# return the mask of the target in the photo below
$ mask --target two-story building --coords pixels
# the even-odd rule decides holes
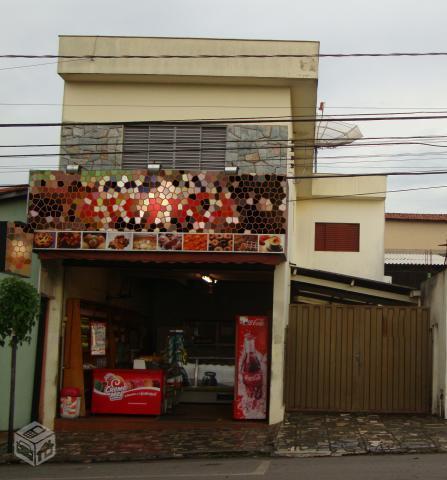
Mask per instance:
[[[59,73],[64,81],[60,170],[30,173],[28,220],[35,232],[34,246],[42,261],[41,290],[50,299],[44,349],[42,422],[53,427],[62,387],[78,387],[82,396],[81,416],[111,411],[127,394],[129,413],[142,412],[139,390],[164,391],[165,405],[184,417],[231,418],[233,394],[245,396],[246,418],[266,418],[270,424],[283,420],[286,365],[295,364],[289,353],[285,356],[286,334],[291,303],[327,305],[414,305],[409,289],[383,283],[383,253],[385,178],[294,179],[312,173],[313,166],[319,44],[315,42],[77,36],[62,36],[59,54],[91,58],[59,63]],[[166,384],[161,387],[159,378],[136,379],[131,367],[164,365],[181,358],[183,390],[178,398],[176,377],[165,369]],[[337,364],[335,348],[325,359],[328,366]],[[318,338],[309,339],[309,352]]]

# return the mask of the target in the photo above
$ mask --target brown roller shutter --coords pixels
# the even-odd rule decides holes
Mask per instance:
[[[360,225],[356,223],[315,223],[315,251],[329,251],[352,252],[359,252],[359,245]]]

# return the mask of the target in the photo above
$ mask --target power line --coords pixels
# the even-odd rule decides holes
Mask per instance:
[[[294,54],[290,53],[280,54],[251,54],[247,53],[243,54],[204,54],[192,55],[180,54],[146,55],[130,54],[122,55],[66,55],[44,54],[0,54],[0,58],[9,59],[74,59],[78,60],[83,59],[89,60],[100,59],[215,59],[266,58],[341,58],[386,57],[414,57],[447,56],[447,52],[373,52],[369,53],[328,53],[306,54]]]
[[[151,123],[164,124],[189,124],[218,125],[225,123],[239,124],[262,123],[308,122],[318,123],[321,119],[311,116],[282,116],[268,117],[265,116],[261,117],[235,117],[204,119],[176,119],[151,121]],[[41,122],[33,123],[4,123],[0,124],[0,128],[48,127],[90,126],[101,125],[124,125],[143,126],[148,121],[140,120],[133,121],[93,122],[51,122],[45,123]],[[401,116],[382,116],[366,117],[356,116],[344,117],[340,116],[326,117],[323,120],[328,123],[345,121],[346,122],[388,121],[403,120],[428,120],[447,119],[447,115],[420,115],[410,116],[402,114]]]
[[[396,193],[400,192],[419,191],[426,190],[447,188],[447,185],[436,185],[438,186],[417,187],[413,188],[399,189],[369,192],[348,194],[327,196],[323,197],[315,197],[303,199],[297,199],[289,200],[288,203],[291,203],[299,201],[312,201],[329,199],[350,197],[371,195],[380,194]]]
[[[322,148],[311,144],[307,145],[283,145],[279,144],[275,145],[244,147],[238,146],[232,147],[222,146],[216,141],[217,146],[213,147],[192,146],[198,142],[189,142],[191,146],[185,144],[188,142],[175,143],[175,142],[140,143],[126,144],[121,143],[113,144],[76,144],[60,145],[65,148],[74,147],[90,147],[97,146],[107,148],[110,146],[121,146],[125,148],[124,150],[107,151],[100,150],[92,151],[93,150],[74,152],[48,152],[0,154],[0,158],[18,158],[49,157],[83,157],[91,154],[104,156],[115,155],[139,155],[163,153],[162,154],[181,152],[192,153],[215,152],[240,151],[274,150],[274,149],[287,150],[305,148]],[[366,158],[386,157],[387,158],[406,156],[426,156],[430,155],[434,158],[438,155],[443,155],[443,153],[437,152],[426,152],[418,154],[416,153],[376,155],[372,154],[367,155],[329,156],[318,157],[321,159]],[[346,145],[343,147],[362,146],[373,146],[378,147],[402,145],[427,145],[439,148],[447,148],[447,145],[434,145],[421,142],[394,142],[392,143],[375,143],[351,145]],[[272,158],[282,160],[289,159],[287,155],[291,152],[282,152],[277,156]],[[33,145],[5,145],[0,148],[21,148]],[[151,148],[131,150],[138,145]],[[338,163],[336,162],[330,162],[326,165],[332,165]],[[272,140],[263,140],[266,142],[272,142]],[[159,146],[166,145],[165,149]],[[339,163],[350,163],[352,162],[337,162]],[[260,161],[266,159],[260,157]],[[40,145],[34,145],[36,148]]]
[[[389,136],[363,137],[355,142],[353,145],[366,146],[370,146],[370,144],[362,144],[361,141],[374,140],[422,140],[439,141],[443,140],[447,141],[447,135],[428,135],[418,136],[413,135],[409,136]],[[318,141],[323,141],[313,138],[304,138],[274,138],[250,140],[251,141],[233,139],[227,143],[250,143],[254,144],[274,142],[278,142],[298,144],[301,142],[313,142],[308,145],[314,147]],[[86,147],[109,145],[104,143],[53,143],[49,144],[6,144],[0,145],[1,148],[56,147],[73,147],[88,146]],[[220,140],[203,140],[199,143],[205,145],[220,144]],[[169,141],[166,142],[158,141],[150,144],[163,145],[172,145],[177,142]],[[197,144],[197,140],[183,140],[179,143],[183,145],[192,144]],[[137,142],[133,141],[129,144],[134,146],[141,145],[149,145],[149,142]],[[130,145],[125,142],[112,143],[116,146]],[[385,145],[394,145],[391,143],[382,143]],[[337,157],[322,157],[320,158],[338,158]],[[330,147],[318,147],[321,148],[332,148]],[[277,145],[283,147],[283,145]]]
[[[292,110],[315,109],[315,105],[304,106],[264,105],[213,105],[207,104],[183,105],[175,105],[171,104],[167,105],[153,104],[84,104],[68,103],[46,102],[0,102],[0,106],[55,106],[78,107],[119,107],[142,108],[177,108],[181,107],[186,108],[221,108],[244,109],[283,109]],[[445,110],[447,112],[447,107],[430,107],[426,106],[412,107],[397,106],[393,107],[363,106],[331,106],[325,105],[324,110],[335,109],[357,110],[361,109],[368,110],[397,110],[428,111],[433,112]],[[47,65],[45,64],[36,64],[30,66]],[[26,68],[25,67],[8,67],[11,68]],[[324,121],[324,117],[321,119]]]
[[[333,174],[311,175],[292,176],[288,176],[287,179],[293,180],[314,179],[324,179],[335,178],[339,179],[344,178],[365,177],[380,176],[397,176],[432,175],[447,174],[447,170],[435,170],[431,171],[414,171],[382,172],[371,173],[345,174]]]
[[[61,60],[54,62],[48,62],[40,63],[25,65],[6,67],[4,67],[0,68],[0,71],[27,68],[37,67],[42,66],[59,64],[60,63],[64,63],[78,61],[84,61],[87,59],[82,59],[65,60]]]
[[[288,203],[291,203],[299,201],[312,201],[328,199],[339,198],[362,196],[378,194],[397,193],[401,192],[418,191],[437,189],[447,188],[447,185],[435,185],[437,186],[414,187],[415,188],[398,189],[379,191],[368,192],[347,194],[339,195],[335,195],[323,197],[316,197],[305,199],[297,199],[289,200]],[[29,184],[19,184],[21,185],[13,184],[0,184],[0,188],[17,187],[29,187]]]

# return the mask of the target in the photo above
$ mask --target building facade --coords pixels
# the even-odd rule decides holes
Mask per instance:
[[[174,329],[185,331],[192,365],[186,364],[192,401],[208,402],[198,384],[210,387],[206,368],[219,377],[219,388],[212,402],[227,406],[235,369],[234,317],[268,318],[269,338],[265,367],[256,378],[263,377],[269,424],[280,422],[284,414],[285,335],[291,300],[291,265],[383,282],[384,193],[386,189],[386,178],[295,180],[295,176],[312,175],[313,167],[319,43],[309,42],[62,36],[59,55],[98,56],[87,61],[59,63],[59,73],[64,81],[60,171],[31,172],[28,220],[35,232],[34,245],[42,262],[40,289],[50,299],[45,337],[40,421],[53,428],[62,387],[78,387],[82,394],[82,416],[96,407],[90,403],[92,389],[103,388],[91,378],[95,367],[122,368],[134,360],[155,361],[165,349],[165,341]],[[97,330],[107,337],[107,347],[98,358],[93,353],[93,335]],[[271,54],[293,55],[289,58],[255,58]],[[124,58],[128,55],[149,55],[162,58]],[[254,57],[231,58],[236,52]],[[243,348],[252,349],[247,338]]]

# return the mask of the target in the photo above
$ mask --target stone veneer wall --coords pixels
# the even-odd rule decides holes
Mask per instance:
[[[229,125],[227,131],[227,142],[226,163],[229,165],[239,166],[240,173],[247,173],[264,174],[268,173],[285,174],[287,169],[287,157],[288,151],[287,147],[289,134],[287,125]]]
[[[77,163],[83,166],[87,169],[100,169],[121,168],[122,164],[123,136],[123,126],[119,125],[79,125],[77,126],[66,126],[62,128],[61,139],[61,150],[60,165],[62,168],[69,164]]]
[[[267,173],[285,174],[287,169],[288,141],[289,134],[287,125],[229,125],[227,129],[226,158],[226,164],[240,167],[240,173],[269,174]],[[123,136],[124,128],[120,125],[79,125],[62,127],[60,167],[64,168],[69,164],[77,163],[83,166],[88,170],[97,169],[119,169],[122,165]]]

